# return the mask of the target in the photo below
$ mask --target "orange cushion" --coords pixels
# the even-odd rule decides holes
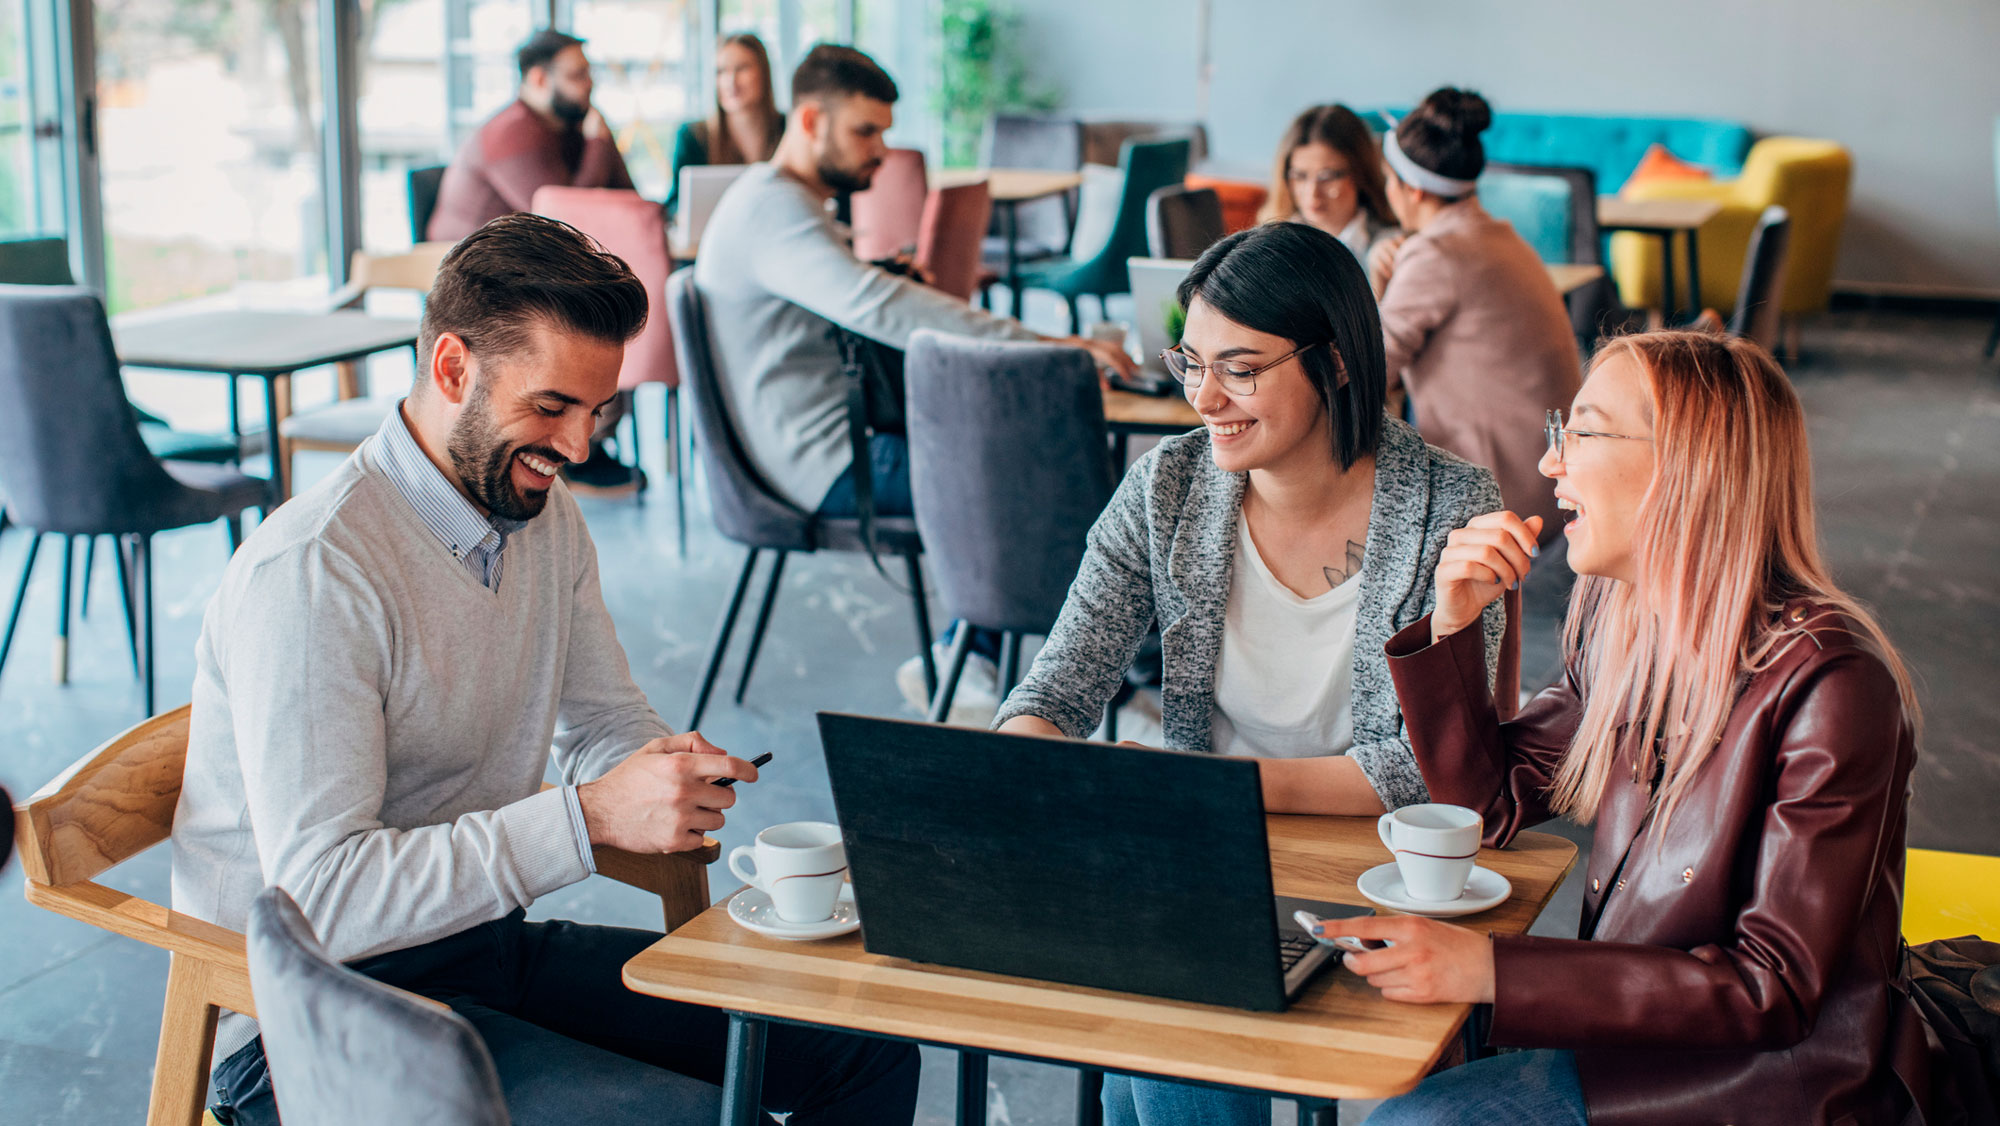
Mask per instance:
[[[1649,147],[1621,190],[1621,194],[1635,185],[1651,181],[1686,180],[1712,180],[1715,176],[1710,170],[1683,160],[1657,142]]]
[[[1225,233],[1234,233],[1255,225],[1256,216],[1268,197],[1267,189],[1256,183],[1195,174],[1191,174],[1184,179],[1185,186],[1192,189],[1209,188],[1216,191],[1223,211]]]

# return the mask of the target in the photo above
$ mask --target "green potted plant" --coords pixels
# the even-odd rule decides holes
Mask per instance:
[[[935,100],[943,135],[943,167],[970,167],[978,162],[980,141],[988,116],[1003,110],[1042,112],[1057,108],[1063,99],[1058,91],[1030,84],[1020,49],[1020,16],[995,0],[942,0],[941,78]]]

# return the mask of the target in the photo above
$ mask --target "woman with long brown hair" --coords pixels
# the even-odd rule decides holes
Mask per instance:
[[[1260,221],[1292,221],[1310,224],[1336,237],[1364,264],[1374,241],[1397,227],[1385,190],[1381,161],[1374,137],[1362,120],[1342,104],[1311,106],[1292,121],[1279,143],[1270,194],[1259,216]]]
[[[1755,343],[1697,332],[1658,332],[1614,340],[1600,352],[1567,417],[1551,411],[1541,469],[1567,513],[1568,563],[1579,576],[1564,633],[1566,675],[1505,723],[1496,722],[1476,623],[1485,606],[1530,573],[1541,518],[1494,512],[1453,533],[1436,572],[1434,613],[1392,637],[1385,650],[1416,757],[1433,799],[1479,810],[1490,846],[1558,813],[1596,827],[1578,940],[1497,935],[1417,916],[1332,921],[1326,932],[1392,943],[1345,960],[1393,1001],[1491,1003],[1491,1043],[1526,1048],[1441,1073],[1375,1112],[1374,1124],[1530,1121],[1541,1123],[1893,1123],[1923,1099],[1923,1031],[1903,988],[1899,955],[1906,800],[1919,718],[1908,674],[1876,621],[1837,586],[1818,553],[1803,410],[1784,374]]]
[[[683,123],[676,135],[665,208],[670,215],[676,212],[680,171],[684,166],[723,165],[762,162],[771,158],[784,131],[785,117],[776,105],[769,55],[761,40],[750,32],[723,36],[716,48],[716,107],[707,118]]]

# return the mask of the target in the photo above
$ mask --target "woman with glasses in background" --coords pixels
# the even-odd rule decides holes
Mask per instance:
[[[1371,814],[1431,799],[1409,748],[1381,651],[1391,634],[1430,612],[1432,574],[1451,531],[1501,503],[1490,473],[1424,443],[1408,425],[1384,415],[1383,345],[1372,296],[1358,261],[1336,238],[1307,225],[1266,224],[1228,237],[1201,255],[1178,290],[1187,314],[1181,345],[1163,356],[1206,425],[1165,441],[1134,464],[1089,535],[1086,553],[1065,605],[1029,673],[1002,705],[997,721],[1001,731],[1086,738],[1096,729],[1149,629],[1161,630],[1163,741],[1174,750],[1257,757],[1268,812]],[[1268,1101],[1245,1095],[1114,1076],[1105,1083],[1106,1120],[1113,1124],[1195,1122],[1215,1114],[1268,1113]],[[1479,653],[1491,664],[1497,661],[1503,616],[1496,605],[1483,615]]]
[[[768,51],[755,34],[739,33],[722,37],[716,48],[716,108],[707,119],[685,122],[676,133],[665,209],[670,217],[676,212],[681,168],[685,166],[725,165],[764,162],[772,156],[785,129],[785,116],[776,105]]]
[[[1337,237],[1363,263],[1375,242],[1396,230],[1396,220],[1385,191],[1380,154],[1373,134],[1356,114],[1341,104],[1313,106],[1296,117],[1279,143],[1271,190],[1258,220],[1304,222]]]
[[[1521,514],[1544,517],[1544,544],[1555,535],[1556,509],[1535,467],[1541,452],[1537,430],[1545,412],[1568,402],[1580,383],[1580,364],[1569,313],[1537,254],[1510,226],[1483,211],[1474,188],[1486,162],[1479,136],[1492,121],[1489,106],[1478,94],[1445,87],[1431,94],[1381,138],[1388,198],[1405,232],[1378,242],[1369,259],[1371,281],[1380,301],[1390,386],[1406,385],[1425,440],[1493,470],[1508,506]]]
[[[1541,468],[1569,516],[1567,564],[1578,576],[1564,633],[1566,675],[1507,722],[1496,722],[1475,627],[1499,591],[1529,574],[1540,518],[1493,512],[1452,534],[1435,576],[1435,611],[1388,642],[1387,657],[1418,761],[1434,799],[1480,810],[1491,847],[1559,813],[1595,828],[1578,939],[1499,935],[1416,916],[1336,921],[1327,931],[1394,943],[1345,961],[1395,1001],[1491,1003],[1490,1042],[1527,1049],[1443,1072],[1374,1112],[1372,1126],[1484,1123],[1897,1123],[1927,1096],[1924,1035],[1901,968],[1900,908],[1907,798],[1918,715],[1908,674],[1876,621],[1835,584],[1818,552],[1804,412],[1784,373],[1754,342],[1695,332],[1658,332],[1614,340],[1600,352],[1567,420],[1552,411]]]

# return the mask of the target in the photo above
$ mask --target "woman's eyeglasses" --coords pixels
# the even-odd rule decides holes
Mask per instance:
[[[1318,345],[1308,344],[1272,361],[1253,368],[1235,361],[1197,362],[1178,348],[1171,348],[1161,352],[1161,359],[1172,376],[1190,390],[1199,386],[1206,374],[1212,371],[1220,378],[1222,389],[1228,394],[1242,396],[1254,395],[1257,376]]]
[[[1653,437],[1628,435],[1571,429],[1564,426],[1564,416],[1562,410],[1548,410],[1546,415],[1545,432],[1549,447],[1554,451],[1558,462],[1565,460],[1565,438],[1605,438],[1653,442]]]
[[[1351,179],[1351,172],[1346,169],[1327,169],[1311,173],[1303,171],[1291,171],[1287,173],[1287,184],[1293,188],[1338,186]]]

